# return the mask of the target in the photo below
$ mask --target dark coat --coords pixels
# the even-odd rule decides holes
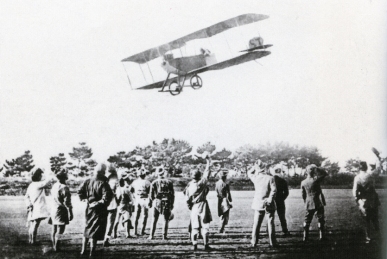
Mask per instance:
[[[327,174],[324,170],[320,169],[319,173],[320,174],[314,177],[309,177],[309,176],[304,180],[301,182],[302,196],[302,197],[304,201],[306,210],[311,210],[320,208],[326,205],[324,196],[321,190],[321,186],[320,185],[322,180],[324,179]]]
[[[86,215],[86,224],[84,233],[84,237],[93,239],[98,240],[104,240],[107,221],[107,207],[113,197],[112,190],[107,182],[105,177],[95,177],[97,178],[88,179],[83,183],[78,191],[78,194],[81,200],[87,200]],[[94,204],[97,203],[97,205],[91,208],[89,204]]]

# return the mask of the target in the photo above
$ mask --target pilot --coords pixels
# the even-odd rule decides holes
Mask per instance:
[[[211,51],[207,49],[201,48],[200,51],[202,55],[206,56],[210,56],[211,55]]]

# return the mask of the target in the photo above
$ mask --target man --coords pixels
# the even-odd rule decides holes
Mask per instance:
[[[274,168],[274,179],[277,190],[275,198],[275,201],[277,209],[277,213],[281,224],[282,230],[284,234],[284,237],[291,236],[290,232],[288,231],[286,219],[286,210],[285,201],[289,194],[288,185],[286,181],[281,177],[282,169],[281,165],[277,164]]]
[[[141,213],[141,211],[143,211],[143,215],[141,235],[144,235],[147,222],[148,214],[149,206],[148,208],[149,200],[150,187],[151,183],[147,180],[145,179],[146,175],[146,172],[144,168],[142,168],[138,170],[139,179],[138,177],[132,184],[132,192],[134,193],[135,199],[135,228],[134,235],[137,235],[138,224]]]
[[[306,212],[305,216],[304,227],[303,241],[306,242],[308,241],[310,224],[315,213],[318,220],[319,236],[319,241],[325,240],[324,232],[325,222],[324,208],[325,204],[325,199],[320,186],[321,181],[327,176],[327,172],[322,168],[318,167],[313,164],[306,166],[307,178],[301,182],[302,195],[305,205]]]
[[[274,180],[272,176],[266,174],[266,165],[262,161],[258,159],[254,166],[248,171],[248,176],[254,184],[255,189],[255,193],[253,201],[251,208],[255,211],[253,228],[252,233],[252,238],[251,243],[252,247],[256,247],[258,242],[260,229],[264,218],[265,214],[268,222],[268,227],[269,241],[270,247],[274,248],[279,246],[276,241],[275,234],[275,227],[274,223],[275,211],[276,207],[274,199],[276,192],[276,186]]]
[[[107,215],[108,213],[107,208],[113,196],[112,191],[105,176],[106,168],[106,164],[100,163],[95,169],[96,178],[87,179],[80,187],[78,193],[80,200],[86,200],[87,204],[86,211],[86,223],[82,245],[81,255],[84,254],[89,237],[90,239],[90,257],[94,256],[97,240],[104,240],[107,221]]]
[[[191,237],[192,242],[194,251],[198,250],[197,249],[197,245],[199,236],[199,229],[201,228],[205,249],[206,251],[211,250],[211,248],[208,243],[209,243],[209,225],[212,220],[212,216],[207,200],[207,195],[209,191],[208,185],[208,181],[210,174],[210,159],[208,155],[205,158],[207,162],[206,167],[204,171],[203,176],[199,170],[195,170],[192,175],[193,179],[189,184],[187,190],[186,188],[187,204],[191,211],[191,215],[190,217],[192,230]]]
[[[165,222],[163,230],[163,239],[166,240],[167,236],[169,220],[173,217],[172,211],[174,206],[175,194],[174,196],[173,182],[165,177],[166,171],[164,168],[159,168],[157,172],[158,175],[158,179],[154,180],[151,185],[149,201],[149,207],[153,207],[153,220],[150,235],[148,239],[151,240],[154,238],[154,234],[156,229],[158,219],[160,214],[164,216]]]
[[[374,166],[372,171],[367,173],[367,163],[364,161],[360,161],[360,171],[358,175],[354,178],[353,194],[359,207],[362,217],[365,221],[365,225],[366,243],[369,243],[371,240],[370,233],[371,225],[371,221],[374,226],[375,231],[379,234],[380,229],[379,225],[378,214],[378,208],[380,204],[379,198],[374,186],[374,177],[380,174],[380,166],[376,167],[376,165]]]
[[[215,189],[218,199],[218,215],[220,218],[221,227],[219,231],[219,233],[224,233],[225,226],[228,224],[229,218],[229,214],[230,210],[232,207],[231,203],[232,199],[229,186],[226,182],[228,171],[227,169],[223,169],[218,172],[220,179],[217,181]]]

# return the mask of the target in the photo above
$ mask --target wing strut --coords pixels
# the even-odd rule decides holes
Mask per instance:
[[[153,83],[155,82],[153,76],[152,72],[151,71],[149,66],[148,61],[146,63],[149,71],[151,75]],[[146,60],[145,54],[143,52],[144,59]]]
[[[148,84],[147,80],[146,79],[145,75],[143,71],[140,63],[138,63],[144,78],[145,82]]]

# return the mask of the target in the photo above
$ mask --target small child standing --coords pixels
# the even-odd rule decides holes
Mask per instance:
[[[113,233],[113,237],[117,236],[118,225],[120,221],[120,220],[124,227],[126,232],[126,238],[130,238],[130,231],[133,227],[131,223],[132,209],[133,203],[133,199],[131,191],[130,180],[128,176],[124,176],[120,179],[119,184],[120,188],[117,188],[116,192],[118,203],[118,207],[117,216],[114,227]]]
[[[59,235],[64,234],[65,228],[73,218],[73,214],[71,200],[71,194],[66,182],[68,178],[67,174],[69,173],[64,169],[57,173],[56,176],[58,180],[53,186],[51,191],[52,197],[51,217],[48,224],[52,224],[52,231],[51,235],[53,247],[54,251],[58,251]]]

